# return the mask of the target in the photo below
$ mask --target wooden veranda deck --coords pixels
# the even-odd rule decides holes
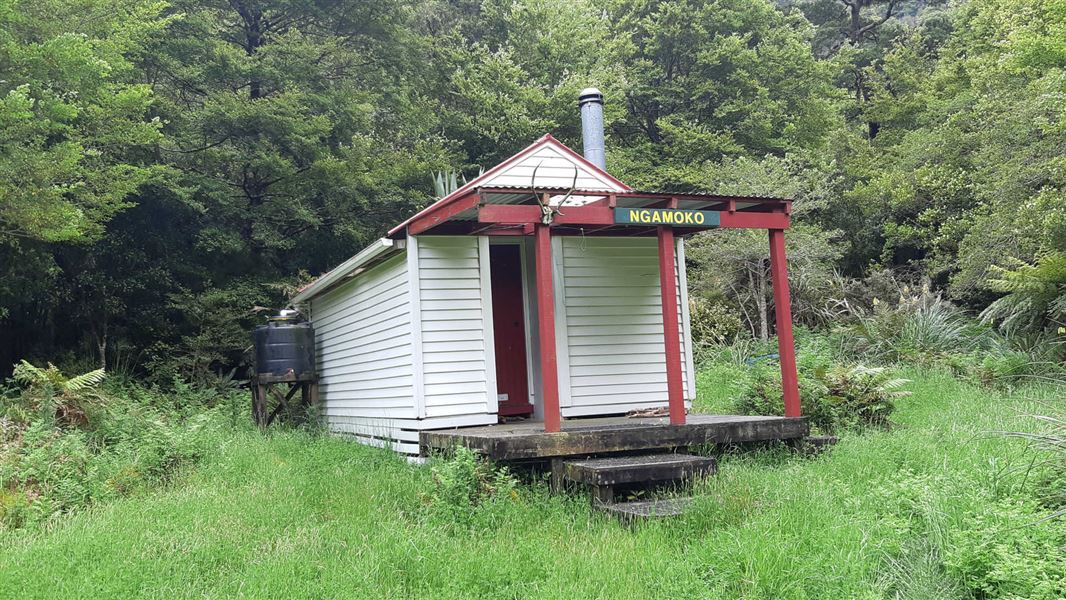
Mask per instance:
[[[670,425],[668,417],[643,418],[615,417],[568,419],[562,423],[561,431],[552,433],[544,432],[544,423],[532,421],[455,429],[424,431],[419,435],[423,453],[463,446],[473,449],[493,460],[528,460],[679,448],[707,444],[739,444],[756,442],[797,440],[808,436],[809,426],[805,418],[690,414],[683,425]]]

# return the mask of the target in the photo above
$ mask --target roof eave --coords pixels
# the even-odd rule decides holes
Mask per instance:
[[[305,302],[344,281],[348,275],[391,250],[400,248],[396,241],[388,238],[381,238],[376,241],[337,267],[326,273],[299,291],[290,301],[293,304]]]

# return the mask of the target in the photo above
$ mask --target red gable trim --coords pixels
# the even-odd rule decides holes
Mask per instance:
[[[499,173],[531,152],[538,147],[550,142],[557,144],[565,153],[596,173],[602,175],[609,181],[625,191],[632,191],[630,187],[583,157],[549,134],[546,134],[527,147],[446,196],[435,202],[390,230],[388,236],[393,237],[402,232],[413,222],[429,214],[437,211],[467,195],[469,191],[476,188],[483,181]]]

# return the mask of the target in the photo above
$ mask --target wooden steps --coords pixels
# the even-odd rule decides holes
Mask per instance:
[[[717,463],[714,458],[683,454],[664,453],[627,456],[616,456],[558,461],[553,468],[558,485],[565,481],[586,485],[591,489],[595,506],[628,521],[641,518],[678,516],[688,504],[689,498],[678,498],[666,500],[633,502],[615,502],[616,486],[650,486],[673,482],[684,482],[697,477],[711,475],[716,472]]]
[[[704,457],[685,454],[653,454],[649,455],[609,457],[570,461],[564,461],[564,476],[571,481],[596,486],[611,486],[620,484],[671,481],[688,479],[695,476],[714,474],[716,467],[716,459],[709,457]]]

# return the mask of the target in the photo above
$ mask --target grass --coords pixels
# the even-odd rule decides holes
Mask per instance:
[[[0,595],[21,598],[111,597],[400,598],[933,598],[977,594],[983,586],[998,585],[988,597],[1036,589],[1030,581],[1002,583],[1021,567],[990,575],[971,562],[975,549],[1013,535],[1022,546],[1007,548],[1007,556],[1047,553],[1043,546],[1026,547],[1027,540],[1056,539],[1059,521],[1028,525],[1034,479],[1024,475],[1032,456],[1023,443],[988,432],[1032,429],[1033,400],[1004,397],[960,383],[945,375],[912,372],[914,395],[900,402],[893,431],[846,435],[831,452],[811,460],[776,450],[724,457],[718,476],[701,485],[701,499],[685,518],[628,529],[589,509],[586,499],[548,496],[543,485],[524,486],[516,499],[481,509],[470,525],[434,520],[424,498],[434,486],[430,469],[411,466],[387,452],[300,432],[236,433],[213,457],[166,488],[85,510],[49,527],[0,533]],[[700,374],[700,410],[727,411],[735,372],[725,367]],[[1029,569],[1046,580],[1066,582],[1061,563]],[[997,521],[1005,504],[1028,506],[1014,521]]]

